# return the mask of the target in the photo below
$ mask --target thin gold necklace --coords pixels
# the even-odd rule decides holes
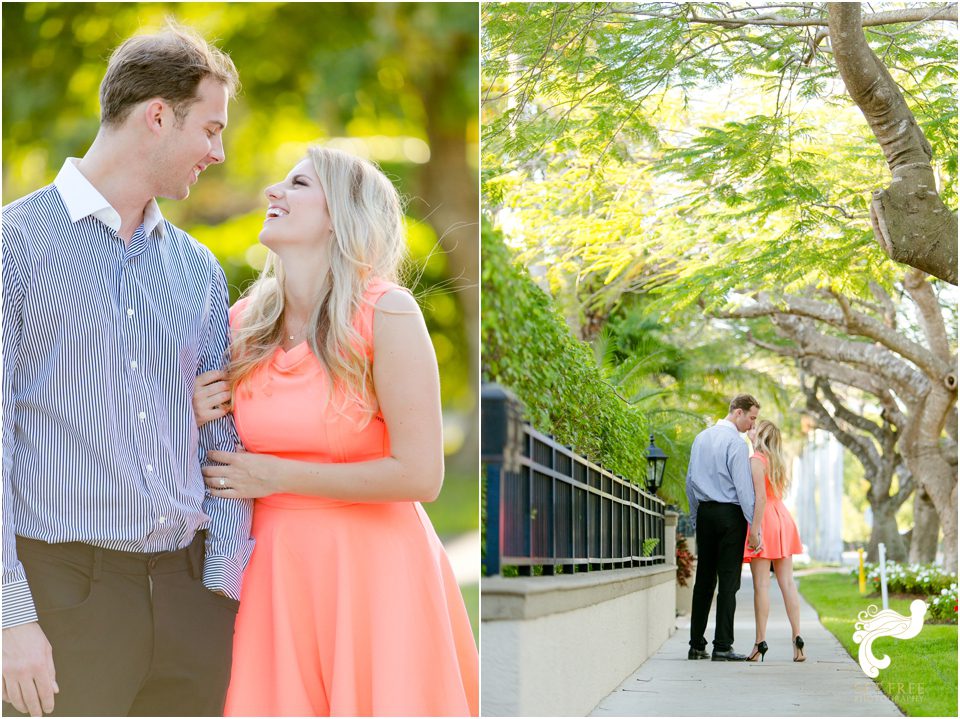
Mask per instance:
[[[287,335],[289,341],[294,341],[297,337],[301,335],[305,335],[305,332],[309,323],[309,319],[308,321],[304,323],[298,333],[292,334]],[[285,331],[287,330],[286,323],[284,324]]]

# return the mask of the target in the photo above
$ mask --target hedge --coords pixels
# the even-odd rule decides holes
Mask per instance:
[[[518,266],[501,236],[485,217],[482,228],[482,372],[484,381],[497,382],[512,391],[525,406],[526,416],[538,430],[548,434],[611,471],[642,484],[646,475],[646,448],[648,444],[648,421],[644,414],[624,402],[603,379],[589,347],[574,336],[546,293],[536,285],[524,268]]]

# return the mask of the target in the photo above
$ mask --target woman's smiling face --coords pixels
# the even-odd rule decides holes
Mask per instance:
[[[285,246],[297,245],[326,244],[334,230],[319,178],[311,160],[307,158],[296,165],[282,182],[269,186],[264,190],[269,204],[260,237],[262,244],[275,251]]]

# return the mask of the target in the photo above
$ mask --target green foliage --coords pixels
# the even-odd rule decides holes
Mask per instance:
[[[490,4],[483,5],[484,164],[483,193],[492,212],[507,211],[506,236],[520,246],[524,264],[544,267],[552,289],[567,288],[572,312],[608,311],[623,293],[657,289],[666,313],[696,305],[707,312],[726,303],[730,292],[773,286],[792,291],[814,284],[865,297],[870,279],[888,287],[899,266],[887,259],[875,244],[869,218],[870,191],[889,182],[889,173],[878,144],[843,88],[829,52],[810,55],[809,35],[799,28],[697,23],[691,17],[756,16],[763,9],[710,3],[556,4]],[[943,200],[956,207],[956,33],[938,22],[866,28],[867,38],[891,71],[930,142]],[[777,16],[798,17],[812,10],[799,5],[778,7]]]
[[[929,598],[928,605],[928,614],[933,620],[945,623],[957,624],[958,618],[958,593],[956,581],[950,587],[942,589],[939,594]]]
[[[678,311],[670,322],[657,310],[657,299],[647,294],[629,294],[622,297],[593,344],[605,377],[625,399],[644,413],[658,444],[670,458],[666,467],[667,483],[684,486],[691,445],[696,434],[727,412],[730,399],[739,392],[748,391],[758,397],[768,419],[780,412],[779,425],[791,430],[790,396],[770,362],[761,369],[754,367],[745,345],[731,341],[729,330],[717,328],[697,310]]]
[[[624,401],[603,378],[588,347],[574,337],[549,298],[515,262],[512,254],[488,222],[484,221],[482,228],[482,291],[484,310],[482,314],[483,380],[500,383],[511,390],[524,404],[527,417],[536,428],[571,446],[595,462],[636,482],[646,477],[647,417]],[[665,483],[660,495],[677,501],[683,496],[683,487]]]
[[[647,557],[651,556],[661,541],[657,538],[650,538],[643,541],[641,549],[641,557]]]
[[[886,569],[888,592],[894,594],[909,594],[927,598],[929,619],[937,622],[957,624],[957,574],[944,572],[938,565],[904,565],[893,562],[887,562]],[[867,581],[876,597],[881,593],[880,564],[869,563],[864,565]],[[859,575],[859,569],[854,569],[851,573],[855,578]]]
[[[897,296],[896,281],[903,269],[879,250],[870,225],[870,192],[890,183],[890,174],[878,143],[847,93],[825,45],[811,55],[812,29],[694,22],[693,18],[753,17],[770,11],[763,6],[708,3],[552,4],[483,4],[483,204],[520,262],[545,285],[575,334],[592,343],[607,381],[642,413],[668,455],[668,481],[678,485],[692,438],[709,415],[723,415],[723,396],[747,389],[760,397],[763,416],[778,422],[789,445],[804,407],[794,363],[753,346],[787,345],[770,320],[708,320],[726,306],[758,292],[809,294],[813,287],[835,290],[853,301],[873,301],[871,281]],[[869,42],[889,68],[933,148],[933,164],[942,198],[953,209],[956,205],[956,31],[947,24],[917,23],[864,29]],[[790,18],[824,12],[821,4],[778,5],[775,15]],[[956,324],[956,300],[943,302],[949,332]]]

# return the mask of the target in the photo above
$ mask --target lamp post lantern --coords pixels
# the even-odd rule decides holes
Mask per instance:
[[[660,448],[655,445],[653,433],[650,436],[650,444],[646,451],[646,455],[648,464],[647,469],[647,480],[646,485],[648,493],[655,494],[662,485],[665,467],[668,457]]]

